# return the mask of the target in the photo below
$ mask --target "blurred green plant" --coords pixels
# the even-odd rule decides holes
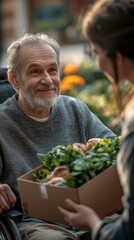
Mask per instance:
[[[111,84],[103,74],[101,71],[95,69],[94,64],[90,63],[91,64],[86,64],[84,63],[79,66],[75,64],[67,64],[62,68],[61,79],[61,94],[63,94],[78,98],[86,104],[92,112],[93,112],[98,116],[100,120],[114,132],[118,135],[120,135],[121,129],[121,123],[117,122],[115,125],[117,113],[117,108],[114,100],[112,88]]]

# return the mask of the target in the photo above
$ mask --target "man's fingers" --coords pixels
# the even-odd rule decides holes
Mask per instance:
[[[12,191],[9,191],[8,194],[8,199],[10,203],[11,206],[14,206],[16,202],[16,197]]]
[[[0,211],[8,210],[9,209],[13,207],[16,201],[16,198],[10,187],[6,184],[0,184]]]

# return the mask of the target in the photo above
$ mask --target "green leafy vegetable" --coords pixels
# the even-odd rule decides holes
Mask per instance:
[[[104,139],[97,143],[97,145],[91,150],[85,153],[78,151],[73,149],[73,145],[71,144],[70,144],[66,147],[62,145],[59,145],[54,148],[46,154],[42,154],[38,153],[38,158],[42,161],[43,165],[42,169],[38,171],[37,175],[35,177],[35,181],[41,183],[45,182],[45,177],[54,170],[54,168],[58,167],[59,166],[66,166],[69,168],[70,172],[69,176],[66,181],[67,186],[76,188],[80,186],[103,171],[107,168],[116,163],[117,154],[118,154],[120,147],[120,137],[116,137],[118,138],[112,139],[104,138]]]

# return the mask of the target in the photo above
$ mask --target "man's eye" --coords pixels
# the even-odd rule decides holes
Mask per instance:
[[[33,69],[35,70],[31,70],[31,74],[36,75],[36,74],[40,74],[40,70],[38,69]]]
[[[54,68],[50,68],[48,71],[48,72],[53,73],[57,73],[58,71],[58,70]]]

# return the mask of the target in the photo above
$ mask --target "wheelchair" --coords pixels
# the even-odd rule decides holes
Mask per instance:
[[[4,102],[5,101],[14,94],[15,94],[15,90],[14,89],[8,81],[7,78],[7,68],[0,68],[0,104]]]
[[[21,237],[18,229],[14,220],[13,219],[12,220],[10,216],[5,214],[6,213],[1,213],[0,216],[0,240],[21,240]]]
[[[0,213],[0,240],[21,240],[21,236],[20,235],[17,227],[16,224],[15,220],[12,218],[16,217],[14,215],[13,217],[14,211],[4,213]],[[9,82],[8,83],[7,76],[7,68],[0,68],[0,104],[7,100],[10,97],[14,94],[15,94],[15,91]]]

